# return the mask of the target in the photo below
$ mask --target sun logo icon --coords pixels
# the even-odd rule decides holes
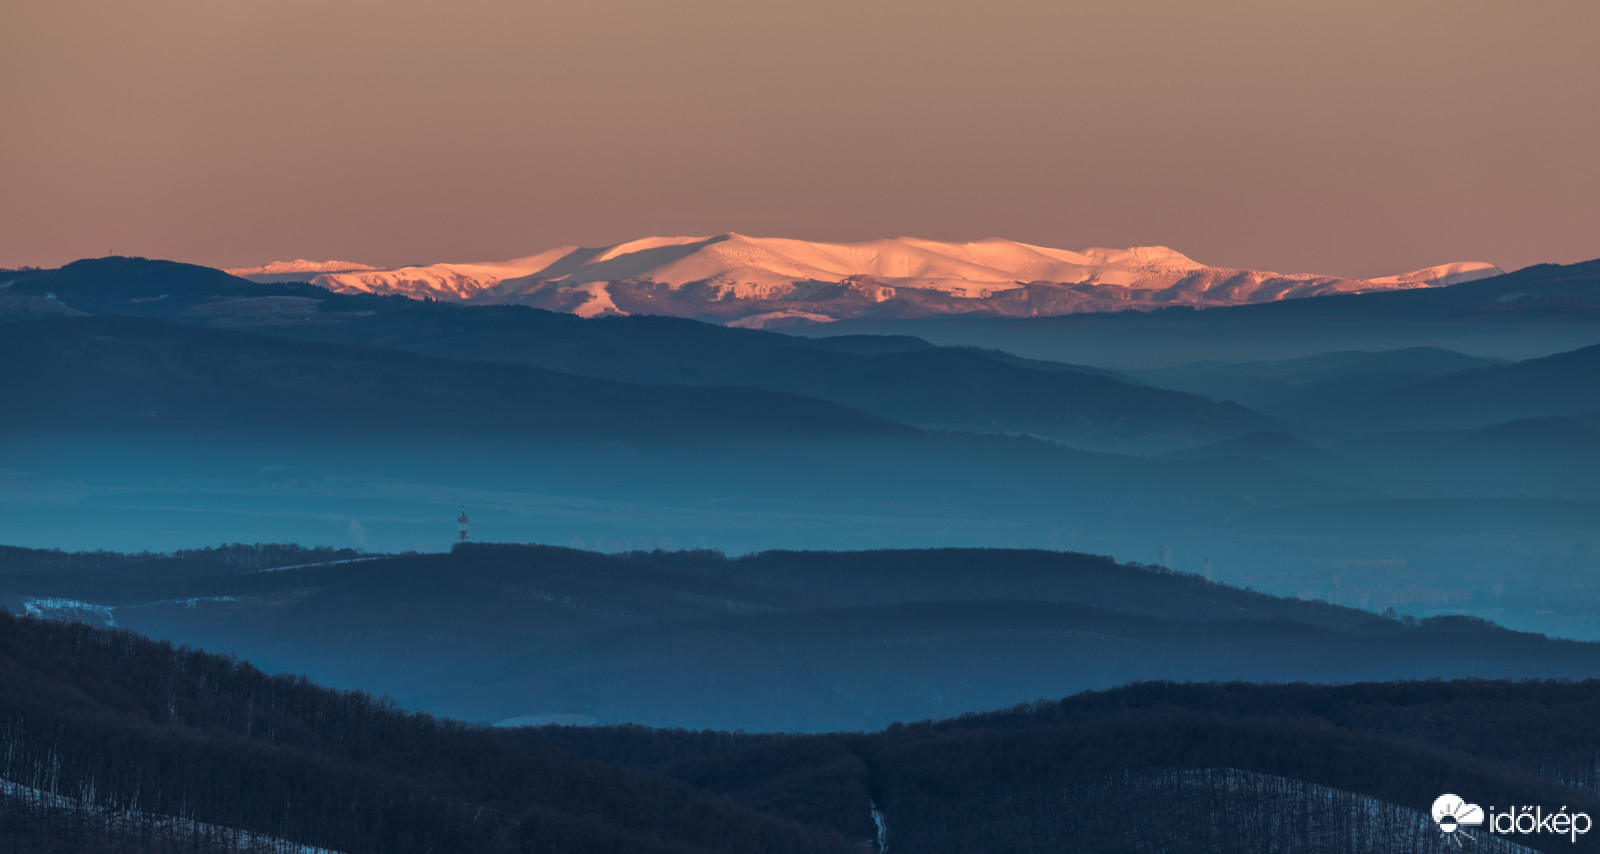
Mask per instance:
[[[1460,796],[1453,794],[1442,794],[1433,802],[1431,813],[1442,837],[1447,841],[1461,847],[1465,841],[1471,841],[1472,837],[1466,833],[1465,828],[1481,825],[1484,820],[1484,812],[1479,805],[1467,803]]]

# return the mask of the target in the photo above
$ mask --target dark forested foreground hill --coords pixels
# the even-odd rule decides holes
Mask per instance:
[[[405,712],[366,694],[321,688],[301,678],[265,675],[249,664],[151,641],[128,632],[0,614],[0,849],[9,851],[210,852],[260,851],[413,852],[969,852],[1398,852],[1445,850],[1426,813],[1435,796],[1452,791],[1487,808],[1520,805],[1599,816],[1600,682],[1400,682],[1342,686],[1150,683],[938,722],[897,725],[881,732],[786,736],[621,727],[492,729]],[[1496,839],[1479,828],[1470,844],[1483,851],[1593,851],[1596,836],[1534,835]]]
[[[970,549],[858,552],[770,552],[733,560],[711,552],[604,554],[562,548],[477,544],[446,554],[371,556],[279,550],[252,559],[247,550],[207,550],[165,559],[17,551],[0,555],[0,602],[12,610],[111,624],[245,658],[269,670],[306,674],[325,683],[391,695],[408,707],[476,721],[565,720],[774,731],[872,730],[898,720],[945,717],[1052,696],[1152,679],[1346,682],[1414,678],[1582,678],[1600,675],[1600,644],[1556,640],[1458,616],[1405,621],[1331,604],[1265,595],[1187,575],[1088,555],[1041,551]]]
[[[128,633],[0,615],[0,775],[7,783],[0,801],[0,849],[36,851],[252,851],[228,838],[222,827],[343,852],[751,851],[842,852],[851,848],[837,832],[767,815],[667,778],[595,762],[510,734],[404,713],[363,693],[330,691],[292,677],[270,677],[230,659],[171,648]]]

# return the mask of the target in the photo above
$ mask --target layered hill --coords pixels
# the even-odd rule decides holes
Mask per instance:
[[[1416,428],[1455,428],[1484,427],[1500,422],[1548,416],[1571,416],[1600,411],[1600,344],[1589,347],[1507,365],[1492,365],[1453,373],[1401,389],[1374,394],[1354,420],[1369,426]]]
[[[895,720],[941,717],[1140,679],[1326,681],[1446,677],[1584,677],[1600,672],[1600,646],[1511,632],[1480,621],[1450,617],[1411,624],[1328,603],[1281,598],[1098,556],[1029,550],[961,549],[854,552],[774,552],[734,560],[709,552],[645,552],[616,556],[560,548],[482,544],[459,546],[451,554],[350,557],[332,553],[267,571],[242,571],[228,554],[198,553],[165,562],[83,554],[73,563],[47,551],[0,554],[0,601],[13,610],[101,621],[247,658],[261,665],[394,696],[412,707],[483,721],[560,720],[774,730],[877,729]]]
[[[25,369],[0,374],[0,391],[29,405],[0,410],[0,482],[22,507],[5,524],[29,543],[146,544],[175,547],[196,539],[383,543],[386,548],[442,546],[434,522],[454,519],[462,502],[480,507],[505,538],[673,539],[736,548],[1029,542],[1135,529],[1151,514],[1167,517],[1174,502],[1205,518],[1332,493],[1351,499],[1365,494],[1259,465],[1170,464],[1076,449],[1038,439],[923,431],[881,417],[887,411],[920,424],[1181,445],[1261,428],[1247,410],[1086,373],[1038,370],[899,339],[851,342],[852,354],[780,335],[665,318],[583,319],[521,307],[469,308],[397,298],[335,295],[306,285],[258,285],[203,268],[123,260],[105,262],[128,276],[83,276],[89,262],[15,283],[104,314],[24,320],[5,325],[0,357]],[[876,413],[773,388],[779,384],[872,407]],[[587,376],[528,365],[529,361],[591,370]],[[538,343],[527,353],[496,344]]]
[[[1498,274],[1502,271],[1481,261],[1449,264],[1370,280],[1210,267],[1164,246],[1071,251],[994,238],[964,244],[904,237],[853,243],[829,243],[728,234],[707,237],[651,237],[602,248],[562,247],[509,261],[325,273],[305,278],[335,291],[529,305],[586,316],[618,314],[665,314],[753,327],[816,323],[849,318],[967,314],[1027,317],[1135,309],[1148,310],[1170,305],[1221,306],[1324,295],[1440,286]]]
[[[0,395],[31,403],[0,413],[0,431],[13,437],[51,431],[183,435],[201,430],[232,437],[289,431],[324,439],[347,436],[570,438],[635,437],[890,436],[910,429],[824,401],[756,389],[667,388],[581,378],[521,365],[464,364],[440,358],[352,345],[329,344],[141,318],[105,316],[44,319],[10,325],[0,345],[0,360],[32,367],[0,377]]]
[[[865,318],[797,329],[807,335],[874,334],[916,335],[936,344],[999,347],[1021,356],[1129,370],[1158,369],[1204,359],[1238,362],[1297,358],[1338,351],[1385,351],[1429,347],[1500,359],[1522,359],[1590,346],[1600,341],[1600,259],[1568,265],[1537,265],[1504,275],[1442,287],[1416,288],[1211,308],[1198,312],[1182,306],[1154,312],[1124,312],[1048,317],[947,316],[900,319]]]
[[[269,677],[248,664],[119,632],[0,615],[0,747],[0,848],[10,851],[55,851],[339,854],[570,851],[709,852],[723,851],[848,852],[854,848],[837,832],[762,813],[671,779],[579,758],[515,735],[398,711],[391,702],[354,692],[329,690],[292,676]]]
[[[759,388],[814,397],[915,426],[947,430],[1038,435],[1090,449],[1144,452],[1171,450],[1274,427],[1271,421],[1236,405],[1214,403],[1200,396],[1152,388],[1092,368],[1014,359],[1003,353],[941,348],[904,336],[863,336],[821,341],[661,317],[582,318],[520,306],[478,306],[334,293],[303,283],[252,283],[210,268],[141,259],[114,258],[79,261],[60,269],[29,274],[12,283],[9,291],[28,302],[4,318],[35,318],[32,307],[45,306],[60,313],[151,317],[181,323],[407,351],[446,358],[533,366],[572,375],[655,385]],[[488,391],[476,370],[464,369],[459,383]],[[492,368],[486,376],[505,377],[503,368]],[[512,395],[512,385],[497,394]]]
[[[1506,422],[1553,417],[1580,416],[1600,410],[1600,344],[1511,363],[1469,359],[1458,354],[1437,352],[1424,362],[1400,352],[1366,354],[1366,360],[1352,360],[1346,371],[1326,372],[1305,369],[1308,359],[1281,362],[1292,381],[1275,383],[1249,372],[1274,363],[1234,365],[1235,373],[1222,366],[1200,366],[1190,375],[1185,368],[1137,374],[1142,378],[1174,388],[1199,391],[1238,400],[1292,422],[1356,432],[1476,429]]]
[[[1132,377],[1158,387],[1205,395],[1220,400],[1230,400],[1249,407],[1270,409],[1300,400],[1354,392],[1369,394],[1469,369],[1494,364],[1498,361],[1438,348],[1419,347],[1377,352],[1355,351],[1329,352],[1301,358],[1244,362],[1206,361],[1151,370],[1130,372]]]
[[[1394,602],[1414,614],[1463,609],[1525,628],[1594,637],[1587,559],[1577,544],[1592,540],[1593,465],[1591,351],[1517,365],[1435,349],[1328,353],[1294,362],[1211,363],[1128,376],[893,335],[848,335],[819,340],[658,316],[586,318],[538,309],[331,292],[307,283],[252,283],[209,268],[134,259],[103,259],[10,274],[4,343],[13,370],[2,381],[22,406],[3,411],[0,481],[8,491],[7,539],[30,544],[178,548],[195,541],[286,539],[398,549],[447,543],[462,502],[489,538],[602,542],[609,551],[662,540],[735,549],[936,545],[1050,546],[1154,558],[1163,543],[1189,571],[1211,561],[1220,576],[1291,596],[1306,591]],[[1251,354],[1352,336],[1420,338],[1431,331],[1529,340],[1546,353],[1570,337],[1597,340],[1593,265],[1572,265],[1451,286],[1210,309],[983,322],[1019,331],[1013,344],[1098,345],[1124,356]],[[1540,599],[1495,594],[1509,566],[1544,573]],[[1346,523],[1349,502],[1364,501],[1376,520],[1407,518],[1423,527]],[[1352,577],[1350,563],[1398,566],[1406,578]],[[1013,434],[983,437],[897,429],[868,415],[931,429]],[[1141,460],[1081,450],[1153,454],[1203,447],[1199,452]],[[1491,501],[1468,523],[1452,501]],[[39,307],[74,316],[34,322]],[[1256,411],[1183,391],[1243,401]]]
[[[1001,712],[893,726],[881,731],[804,736],[614,727],[479,727],[407,712],[369,694],[325,688],[298,676],[269,676],[247,662],[156,642],[128,632],[0,615],[0,846],[7,850],[323,854],[576,851],[841,853],[908,850],[940,854],[991,849],[996,838],[1017,854],[1071,850],[1291,851],[1324,854],[1444,850],[1427,810],[1445,790],[1484,804],[1545,804],[1588,817],[1600,812],[1594,755],[1600,682],[1429,681],[1340,686],[1152,683],[1029,703]],[[1594,851],[1593,834],[1494,834],[1476,827],[1460,842],[1486,852]],[[1446,627],[1441,636],[1471,643],[1472,627]]]

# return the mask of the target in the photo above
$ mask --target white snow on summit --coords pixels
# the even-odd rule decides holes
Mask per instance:
[[[1383,277],[1370,280],[1379,283],[1411,283],[1438,287],[1462,283],[1504,274],[1504,270],[1485,262],[1458,262],[1425,268],[1396,276]]]
[[[232,268],[226,270],[229,274],[237,276],[284,274],[285,273],[320,273],[354,271],[368,271],[378,269],[373,266],[343,261],[313,261],[302,259],[291,261],[276,261],[256,267]]]
[[[562,247],[507,261],[326,272],[309,280],[338,292],[391,294],[486,303],[517,303],[586,316],[641,313],[686,316],[743,326],[815,323],[854,317],[911,317],[938,314],[1054,315],[1088,311],[1149,310],[1171,305],[1216,306],[1322,295],[1445,285],[1501,273],[1491,265],[1478,262],[1447,264],[1395,276],[1367,279],[1243,270],[1208,266],[1165,246],[1063,250],[996,238],[960,243],[902,237],[840,244],[728,234],[706,237],[650,237],[601,248]]]
[[[224,271],[231,275],[259,282],[309,281],[316,276],[325,273],[353,271],[370,271],[378,268],[358,263],[333,260],[329,261],[314,261],[303,259],[297,259],[293,261],[275,261],[264,265],[249,267],[229,268]]]

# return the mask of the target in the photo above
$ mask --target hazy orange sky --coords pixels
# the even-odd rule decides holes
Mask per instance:
[[[54,265],[87,255],[134,254],[225,266],[299,257],[389,264],[510,258],[561,244],[603,245],[647,234],[743,233],[836,241],[902,235],[951,240],[997,236],[1067,248],[1165,243],[1209,264],[1367,276],[1455,260],[1487,260],[1505,267],[1600,257],[1600,6],[1595,0],[1456,0],[988,2],[534,0],[5,0],[0,18],[0,266]]]

